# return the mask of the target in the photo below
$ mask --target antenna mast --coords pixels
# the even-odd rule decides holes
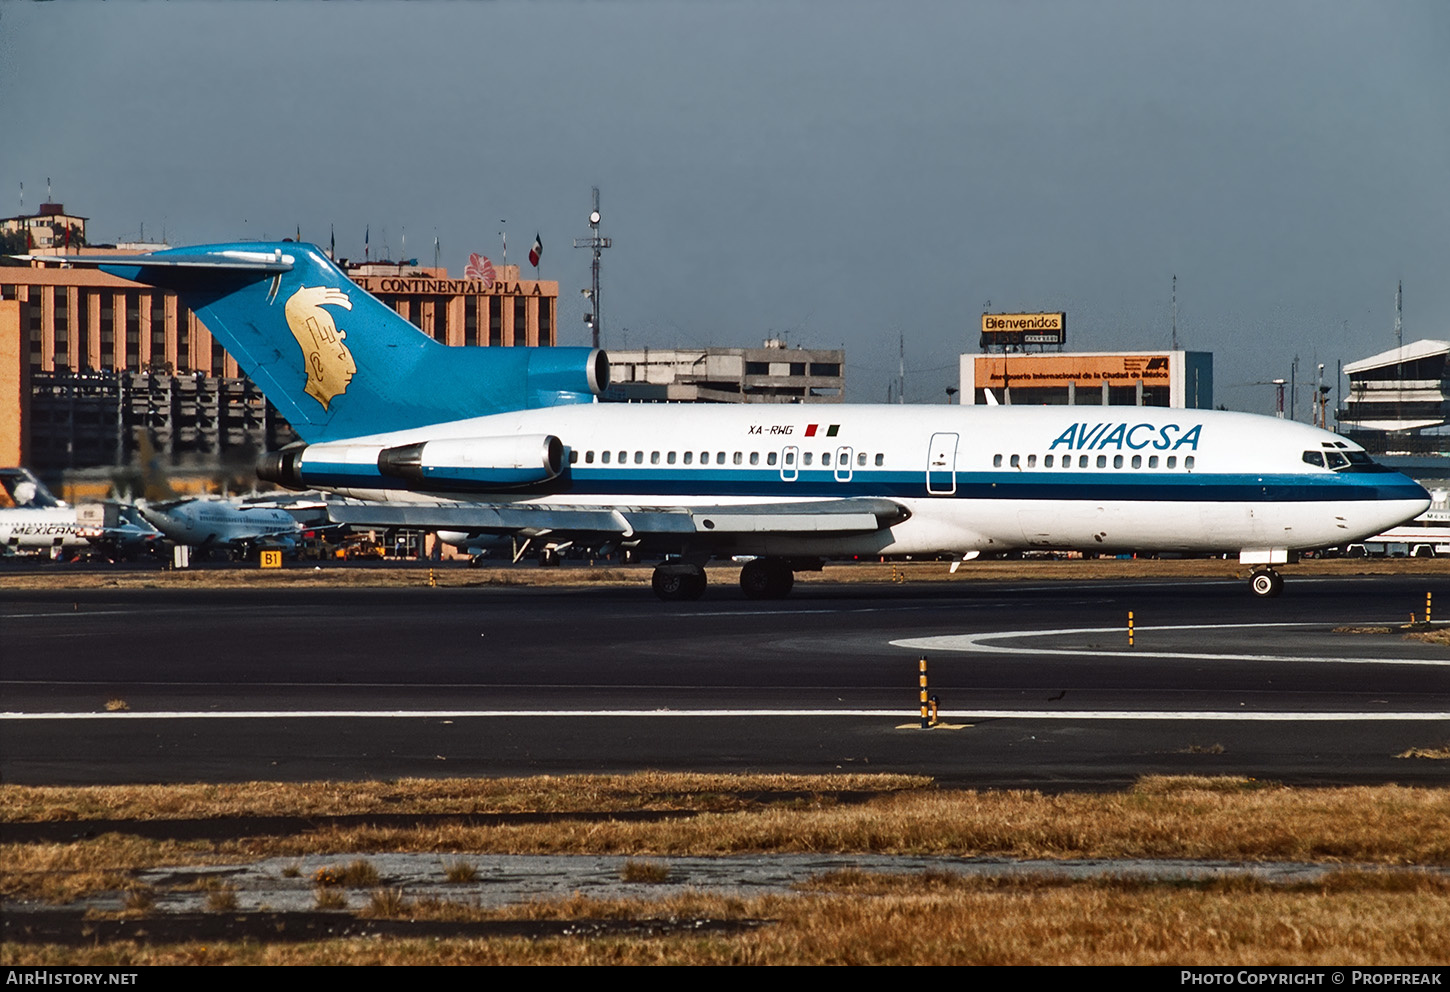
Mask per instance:
[[[904,366],[904,332],[899,332],[899,368],[898,379],[897,400],[898,404],[904,404],[905,377]]]
[[[591,303],[593,310],[584,315],[585,324],[590,328],[593,347],[599,348],[602,331],[602,319],[600,301],[600,273],[602,249],[612,247],[612,239],[600,235],[599,228],[601,217],[599,206],[600,198],[598,186],[592,188],[592,209],[589,216],[590,236],[586,238],[576,238],[573,243],[575,248],[590,248],[592,252],[592,280],[591,289],[584,292]]]
[[[1176,286],[1176,273],[1172,278],[1172,319],[1171,342],[1171,350],[1176,352],[1178,349],[1178,343],[1176,327],[1177,321]]]
[[[1397,285],[1396,299],[1395,304],[1396,308],[1395,313],[1395,330],[1397,341],[1397,347],[1403,347],[1402,322],[1402,279]]]

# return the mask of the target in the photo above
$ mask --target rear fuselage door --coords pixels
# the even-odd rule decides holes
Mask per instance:
[[[853,472],[852,459],[853,451],[851,447],[844,446],[836,448],[835,473],[835,481],[840,482],[851,482]]]
[[[955,433],[936,433],[931,436],[926,476],[928,494],[943,495],[954,494],[956,490],[955,463],[959,435]]]

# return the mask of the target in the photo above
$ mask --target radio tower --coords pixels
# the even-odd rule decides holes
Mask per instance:
[[[1397,341],[1397,347],[1403,347],[1402,320],[1402,280],[1397,285],[1395,305],[1395,330]]]
[[[592,347],[599,348],[602,329],[602,321],[600,301],[600,271],[602,250],[612,246],[612,239],[600,235],[599,228],[601,217],[599,206],[599,187],[592,187],[592,209],[589,216],[590,236],[586,238],[575,238],[573,244],[575,248],[592,248],[592,288],[584,292],[590,302],[593,310],[585,314],[584,319],[592,333]]]

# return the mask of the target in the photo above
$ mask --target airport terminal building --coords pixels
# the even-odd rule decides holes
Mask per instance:
[[[611,384],[606,395],[606,400],[638,402],[769,403],[819,404],[844,402],[844,350],[788,349],[784,341],[770,338],[759,348],[724,348],[609,350]]]
[[[1067,313],[1037,313],[983,313],[979,353],[960,355],[959,402],[965,405],[999,403],[1004,405],[1147,406],[1195,409],[1213,408],[1213,353],[1176,350],[1120,352],[1062,352],[1066,336]]]

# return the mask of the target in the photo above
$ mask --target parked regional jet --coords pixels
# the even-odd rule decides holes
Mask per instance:
[[[1097,551],[1233,552],[1255,569],[1249,584],[1257,596],[1277,596],[1283,583],[1273,566],[1293,560],[1298,551],[1350,543],[1416,516],[1430,504],[1426,491],[1337,435],[1300,424],[1237,413],[1137,407],[807,406],[726,406],[593,404],[609,379],[607,360],[599,351],[564,348],[449,348],[437,343],[355,285],[313,244],[215,244],[132,257],[82,260],[117,275],[177,290],[306,442],[263,457],[258,476],[291,487],[324,489],[371,502],[332,510],[334,521],[519,536],[542,546],[582,543],[667,553],[654,575],[654,590],[664,599],[695,599],[705,590],[705,563],[721,556],[755,556],[741,571],[741,587],[752,597],[783,597],[798,571],[847,556],[997,553],[1037,548]]]
[[[243,555],[254,548],[277,547],[291,551],[303,532],[303,527],[290,512],[274,505],[259,506],[240,500],[217,497],[195,497],[156,503],[139,501],[136,508],[143,518],[173,542],[201,548],[221,548]]]

